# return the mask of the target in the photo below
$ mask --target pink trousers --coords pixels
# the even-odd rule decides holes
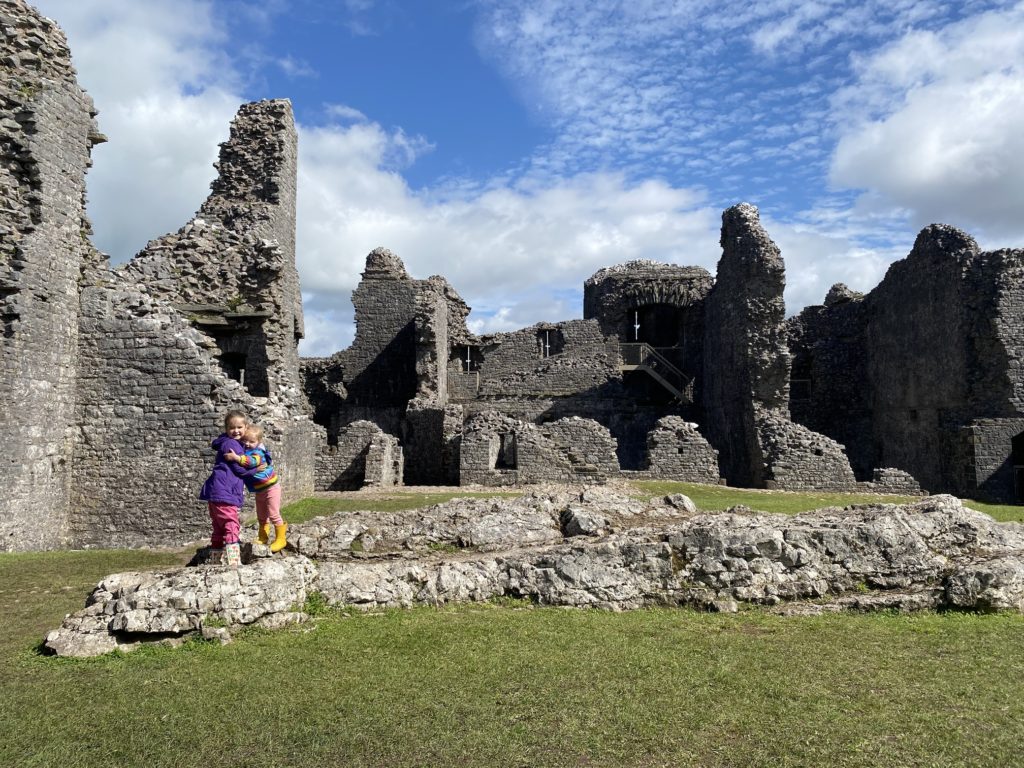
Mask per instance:
[[[208,502],[208,508],[212,524],[211,547],[219,549],[226,543],[239,543],[240,528],[239,515],[239,507],[228,503]]]
[[[280,513],[281,503],[281,484],[274,484],[268,488],[255,494],[255,502],[258,521],[261,526],[269,521],[276,526],[283,525],[283,520]]]

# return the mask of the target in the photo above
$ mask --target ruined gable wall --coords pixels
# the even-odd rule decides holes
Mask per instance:
[[[91,228],[85,216],[85,172],[90,162],[90,146],[102,140],[95,127],[93,102],[78,86],[63,31],[21,0],[1,0],[0,5],[0,57],[4,63],[0,86],[0,345],[2,349],[2,375],[0,379],[0,440],[4,447],[4,515],[0,516],[0,550],[44,549],[62,545],[65,539],[69,506],[69,464],[73,459],[76,359],[78,328],[78,286],[82,264],[99,260],[87,239]]]
[[[458,297],[443,278],[431,276],[417,298],[415,319],[417,392],[414,399],[409,402],[402,427],[402,444],[404,448],[404,476],[410,484],[457,483],[458,464],[450,464],[453,453],[451,442],[454,438],[446,424],[448,417],[457,414],[461,416],[461,408],[448,406],[448,370],[451,299]],[[461,331],[464,336],[464,315],[459,312],[455,318],[463,323]]]
[[[973,239],[955,228],[934,224],[921,231],[908,258],[891,265],[883,281],[867,296],[868,328],[868,374],[873,415],[873,437],[878,454],[877,464],[907,470],[929,491],[951,490],[962,451],[958,444],[958,428],[968,420],[968,323],[963,308],[968,297],[964,278],[978,252]]]
[[[121,270],[125,276],[179,306],[218,339],[223,354],[246,354],[246,385],[255,395],[268,395],[286,406],[297,405],[302,398],[297,344],[303,333],[301,298],[294,254],[297,139],[291,107],[287,100],[269,100],[242,105],[232,123],[230,138],[221,145],[217,177],[211,185],[211,192],[194,219],[177,232],[152,241]]]
[[[718,266],[716,281],[705,302],[704,381],[701,398],[706,414],[706,433],[712,445],[718,449],[723,474],[732,484],[758,486],[764,483],[763,458],[758,440],[757,425],[758,412],[787,407],[789,355],[786,347],[784,327],[784,267],[779,250],[761,227],[757,209],[745,202],[724,211],[721,241],[723,254]]]
[[[415,323],[418,296],[424,288],[423,281],[411,280],[398,256],[383,248],[377,248],[368,255],[362,278],[352,297],[355,313],[356,332],[352,346],[338,354],[348,395],[346,406],[377,408],[389,406],[402,408],[417,392]],[[394,431],[390,425],[379,424],[387,431]]]

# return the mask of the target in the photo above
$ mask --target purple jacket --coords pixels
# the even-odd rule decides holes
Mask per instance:
[[[204,501],[230,504],[241,507],[244,499],[243,494],[244,486],[242,478],[256,473],[254,469],[247,470],[236,463],[227,461],[224,457],[225,452],[231,451],[240,455],[244,454],[244,450],[240,443],[224,434],[222,434],[212,441],[211,446],[218,451],[211,474],[202,487],[199,498]]]

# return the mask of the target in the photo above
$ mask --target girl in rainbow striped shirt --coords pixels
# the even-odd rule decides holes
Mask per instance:
[[[263,443],[263,430],[259,425],[251,424],[246,426],[240,441],[245,450],[244,454],[240,455],[230,451],[224,454],[225,460],[237,462],[242,468],[258,470],[252,476],[243,478],[246,486],[255,496],[258,525],[257,543],[267,544],[270,540],[270,524],[274,525],[275,536],[269,547],[272,552],[278,552],[286,546],[286,537],[287,525],[283,520],[280,513],[281,503],[281,487],[269,451]]]

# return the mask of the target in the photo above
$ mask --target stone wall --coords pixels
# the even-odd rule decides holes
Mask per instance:
[[[558,323],[541,323],[515,332],[487,335],[473,341],[470,371],[479,373],[481,394],[496,396],[535,395],[544,388],[551,392],[578,391],[618,375],[613,352],[610,361],[606,339],[595,321],[577,320]],[[543,370],[545,365],[562,365],[564,372],[561,377],[534,384],[521,380],[532,376],[532,372]],[[456,346],[452,350],[450,370],[466,371],[465,348]],[[577,360],[574,365],[564,364],[565,359]]]
[[[757,422],[762,412],[786,408],[788,397],[789,357],[784,330],[784,268],[779,249],[760,226],[758,210],[745,202],[723,212],[721,242],[723,253],[718,265],[716,282],[705,301],[704,384],[700,396],[706,416],[705,432],[710,442],[718,449],[722,474],[734,485],[762,487],[766,479]]]
[[[764,458],[764,478],[766,487],[793,490],[814,490],[851,491],[856,489],[856,480],[842,446],[829,438],[791,421],[777,411],[769,413],[758,421],[759,438]]]
[[[959,429],[958,442],[960,461],[957,482],[964,496],[1007,502],[1019,501],[1024,493],[1024,415],[1015,418],[995,419],[974,419]],[[1017,443],[1017,451],[1013,450],[1015,439]]]
[[[217,341],[222,367],[254,396],[271,398],[287,407],[298,407],[302,397],[297,345],[303,334],[303,314],[294,254],[297,139],[291,107],[286,99],[243,104],[231,125],[230,139],[221,145],[217,177],[211,186],[211,192],[194,219],[178,231],[153,241],[121,270],[122,274],[178,307]]]
[[[206,347],[213,344],[172,309],[110,273],[103,282],[98,271],[93,284],[83,290],[80,341],[79,405],[76,420],[80,432],[74,452],[69,539],[74,546],[131,546],[180,544],[207,536],[210,525],[205,503],[197,495],[215,457],[208,443],[222,431],[223,414],[233,407],[252,412],[252,403],[242,387],[221,372]]]
[[[647,436],[647,465],[639,472],[633,473],[634,476],[702,483],[718,484],[720,480],[718,453],[699,432],[696,424],[675,416],[661,418]]]
[[[869,402],[870,387],[867,372],[867,348],[866,329],[868,317],[864,309],[863,296],[838,283],[830,289],[823,305],[808,307],[787,322],[788,341],[792,359],[789,407],[793,420],[830,437],[844,446],[856,476],[865,480],[870,477],[877,460],[873,443]]]
[[[85,215],[85,173],[90,161],[90,147],[103,140],[94,122],[94,104],[78,85],[63,32],[20,0],[0,2],[0,53],[4,73],[0,85],[0,337],[2,368],[0,379],[0,440],[4,447],[4,513],[0,518],[0,550],[44,549],[62,545],[67,538],[70,468],[73,459],[78,333],[78,285],[83,266],[100,260],[89,241],[91,227]]]
[[[877,448],[876,465],[896,467],[910,472],[925,487],[932,491],[947,489],[954,469],[951,460],[955,451],[953,443],[967,400],[968,354],[961,308],[965,302],[965,274],[978,251],[975,242],[958,230],[934,224],[920,233],[908,258],[891,265],[883,281],[865,298],[869,321],[867,326],[868,368],[873,416],[873,439]]]
[[[571,417],[540,425],[528,423],[492,411],[475,415],[466,422],[461,440],[460,463],[460,483],[496,486],[549,482],[602,483],[619,472],[614,439],[606,429],[592,420]]]
[[[403,463],[402,449],[399,445],[398,439],[385,433],[374,423],[367,421],[356,421],[346,427],[339,436],[337,445],[323,446],[316,457],[315,474],[315,491],[338,491],[357,490],[365,486],[388,486],[401,485],[403,481],[402,467]]]

